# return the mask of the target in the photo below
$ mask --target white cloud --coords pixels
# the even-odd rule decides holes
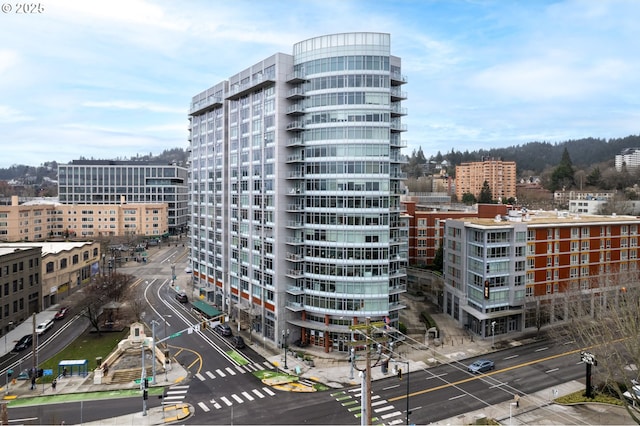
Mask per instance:
[[[88,101],[83,103],[83,106],[94,108],[116,109],[131,110],[146,110],[152,112],[183,114],[185,113],[185,108],[174,107],[150,102],[138,101],[115,100],[113,101]]]
[[[6,105],[0,105],[0,123],[15,123],[34,120],[34,118],[27,115],[21,112]]]

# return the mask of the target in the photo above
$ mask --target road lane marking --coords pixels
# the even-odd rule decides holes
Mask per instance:
[[[207,405],[202,402],[199,402],[198,405],[203,411],[207,412],[211,411],[210,410]]]

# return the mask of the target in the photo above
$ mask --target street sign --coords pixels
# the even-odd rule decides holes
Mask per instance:
[[[181,332],[177,332],[172,334],[168,337],[170,338],[174,338],[179,336],[183,333]]]
[[[53,374],[53,370],[51,369],[44,369],[43,371],[43,375],[46,376],[52,376]]]

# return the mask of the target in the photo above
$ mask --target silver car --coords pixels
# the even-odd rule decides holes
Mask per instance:
[[[495,365],[493,361],[486,359],[481,359],[476,361],[468,366],[468,371],[472,373],[481,373],[489,371],[494,369]]]

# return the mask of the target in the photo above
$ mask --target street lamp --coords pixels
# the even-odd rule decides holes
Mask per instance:
[[[286,329],[286,331],[282,329],[282,334],[284,353],[284,369],[286,370],[288,369],[287,362],[287,339],[290,333],[290,329]]]
[[[496,321],[492,321],[491,323],[492,339],[492,349],[495,349],[495,329]]]

